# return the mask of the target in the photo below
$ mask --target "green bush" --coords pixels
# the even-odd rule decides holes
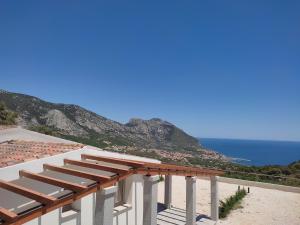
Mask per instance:
[[[163,182],[164,180],[164,178],[161,174],[159,177],[159,182]]]
[[[247,193],[245,189],[240,190],[236,191],[235,195],[231,196],[224,201],[220,201],[219,214],[219,218],[225,218],[229,214],[231,210],[233,210],[236,205],[245,197]]]
[[[37,125],[39,126],[33,126],[29,128],[30,130],[40,133],[53,136],[57,136],[58,135],[56,130],[53,128],[41,125]]]
[[[2,102],[0,102],[0,125],[12,125],[16,124],[17,113],[16,115],[16,113],[11,111],[7,109],[6,105]]]

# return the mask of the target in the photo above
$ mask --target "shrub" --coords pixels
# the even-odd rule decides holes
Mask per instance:
[[[163,182],[164,180],[164,178],[161,174],[159,177],[159,182]]]
[[[232,196],[231,196],[224,201],[220,201],[219,214],[219,218],[225,218],[229,214],[231,210],[233,210],[236,205],[245,197],[247,193],[245,189],[243,189],[236,191],[236,193]]]
[[[53,136],[57,136],[57,133],[54,128],[49,127],[41,125],[37,125],[39,126],[33,126],[29,128],[30,130],[40,133]]]
[[[16,124],[17,113],[16,115],[16,113],[11,111],[7,109],[6,105],[2,102],[0,102],[0,125],[12,125]]]

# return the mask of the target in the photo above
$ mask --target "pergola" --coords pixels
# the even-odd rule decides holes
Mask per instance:
[[[64,166],[44,164],[44,171],[40,173],[34,173],[23,170],[19,171],[20,179],[8,182],[0,179],[0,193],[1,197],[0,202],[0,224],[4,225],[13,224],[17,225],[25,223],[61,207],[68,205],[92,193],[96,193],[100,191],[113,186],[118,182],[125,179],[134,174],[140,174],[145,176],[145,185],[149,185],[144,189],[144,205],[152,207],[144,207],[144,225],[153,224],[152,218],[156,208],[152,198],[153,189],[151,185],[154,181],[153,177],[157,175],[166,175],[165,198],[166,205],[170,204],[171,200],[171,175],[187,177],[187,222],[191,219],[191,225],[195,214],[195,177],[204,176],[210,176],[212,180],[212,212],[212,218],[216,218],[218,202],[217,192],[216,177],[222,173],[221,171],[203,168],[154,163],[99,156],[87,154],[81,154],[81,160],[64,159]],[[10,203],[9,199],[15,199],[14,203]],[[17,207],[16,202],[23,207]]]

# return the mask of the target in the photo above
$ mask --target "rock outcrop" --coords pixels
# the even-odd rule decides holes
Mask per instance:
[[[111,141],[120,141],[129,145],[146,148],[152,148],[186,150],[200,149],[200,146],[197,139],[187,134],[182,130],[170,123],[156,118],[148,120],[136,119],[131,119],[128,123],[124,124],[111,120],[76,105],[68,104],[59,104],[47,102],[32,96],[4,91],[0,89],[0,101],[4,102],[9,109],[18,113],[18,123],[24,127],[29,128],[33,126],[46,126],[51,128],[64,135],[85,138],[91,138],[96,140]]]

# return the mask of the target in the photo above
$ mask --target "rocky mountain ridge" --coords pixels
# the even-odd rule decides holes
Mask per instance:
[[[38,98],[37,97],[0,90],[0,102],[4,102],[7,107],[18,114],[18,124],[26,128],[45,126],[52,129],[62,135],[84,139],[83,138],[96,141],[104,144],[111,143],[121,145],[126,145],[147,148],[156,148],[170,150],[195,150],[201,148],[197,139],[189,135],[169,122],[156,118],[148,120],[136,119],[131,119],[128,123],[124,124],[111,120],[81,107],[77,105],[69,104],[65,104],[51,103]]]

